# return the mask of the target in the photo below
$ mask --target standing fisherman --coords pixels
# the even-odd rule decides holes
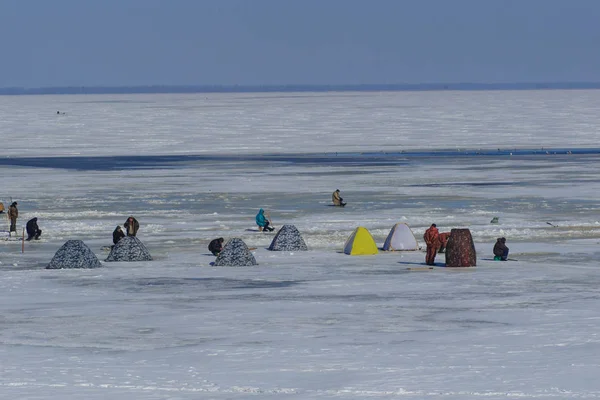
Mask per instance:
[[[126,231],[127,236],[136,236],[137,232],[139,228],[139,222],[132,216],[131,215],[123,225]]]
[[[10,222],[9,237],[11,234],[11,232],[16,232],[16,223],[18,216],[18,211],[17,204],[18,204],[15,200],[9,207],[8,214],[9,220],[10,218]]]
[[[439,244],[439,232],[436,226],[436,224],[432,224],[430,228],[426,230],[423,237],[425,242],[427,246],[426,255],[426,265],[434,265],[434,263]]]

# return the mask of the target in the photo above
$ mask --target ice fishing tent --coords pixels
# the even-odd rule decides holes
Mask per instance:
[[[472,267],[476,266],[476,251],[472,237],[469,229],[452,229],[447,244],[446,253],[445,255],[446,267]]]
[[[138,238],[134,236],[126,236],[119,240],[113,247],[105,261],[109,262],[116,261],[151,261],[152,258],[148,250]]]
[[[418,250],[419,248],[418,243],[414,235],[408,225],[404,223],[396,223],[391,229],[384,243],[383,248],[384,251],[401,251]]]
[[[344,246],[344,253],[350,255],[371,255],[378,254],[378,249],[376,244],[371,234],[366,228],[362,227],[358,227],[347,240]]]
[[[56,253],[46,268],[49,269],[71,269],[94,268],[101,267],[102,265],[96,256],[84,242],[80,240],[68,240]]]
[[[277,233],[268,249],[274,251],[304,251],[308,250],[307,246],[299,232],[297,228],[293,225],[284,225]]]
[[[215,260],[214,266],[250,266],[259,265],[243,240],[239,238],[231,238],[226,244]]]

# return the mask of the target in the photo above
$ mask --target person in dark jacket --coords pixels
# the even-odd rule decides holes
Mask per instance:
[[[209,251],[215,256],[218,256],[219,254],[222,250],[224,241],[224,238],[218,238],[211,241],[208,246]]]
[[[429,229],[426,230],[423,237],[425,242],[427,246],[426,255],[426,264],[431,266],[435,265],[435,259],[439,246],[439,232],[436,226],[436,224],[432,224]]]
[[[123,231],[120,226],[117,226],[113,232],[113,244],[117,244],[119,240],[125,237],[125,233]]]
[[[29,241],[32,239],[39,240],[40,236],[41,236],[42,232],[39,228],[37,222],[37,217],[35,217],[28,221],[26,225],[26,229],[28,236],[27,241]]]
[[[18,216],[18,211],[17,204],[18,204],[15,200],[9,207],[8,212],[8,216],[10,220],[10,223],[9,236],[11,232],[16,232],[16,223]]]
[[[493,249],[494,257],[495,255],[494,260],[496,260],[507,261],[508,257],[509,249],[506,245],[506,240],[503,236],[502,238],[498,238],[496,243]]]
[[[136,236],[137,232],[139,228],[139,222],[132,216],[131,215],[123,225],[126,231],[126,235],[129,236]]]

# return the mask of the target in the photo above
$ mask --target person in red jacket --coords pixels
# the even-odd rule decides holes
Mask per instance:
[[[439,247],[439,232],[436,226],[436,224],[432,224],[430,228],[425,231],[423,238],[427,246],[426,255],[426,265],[434,265],[435,258]]]
[[[444,233],[440,233],[438,238],[439,242],[439,246],[438,253],[443,253],[447,245],[448,240],[450,235],[450,232],[442,232]]]

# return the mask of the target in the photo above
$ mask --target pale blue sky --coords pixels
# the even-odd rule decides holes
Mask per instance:
[[[132,85],[192,85],[353,84],[374,83],[600,81],[600,0],[245,0],[0,0],[0,87],[15,86],[34,87],[53,86]]]

